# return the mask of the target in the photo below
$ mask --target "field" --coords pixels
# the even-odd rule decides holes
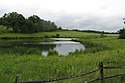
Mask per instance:
[[[52,37],[56,35],[57,34],[59,34],[60,37],[69,37],[76,38],[81,42],[86,44],[88,41],[91,46],[91,44],[96,46],[97,45],[101,47],[98,49],[95,48],[91,49],[91,48],[84,53],[84,52],[73,53],[68,56],[62,57],[64,56],[57,56],[56,54],[48,57],[44,57],[40,55],[29,53],[31,54],[26,54],[20,55],[22,54],[13,53],[9,51],[7,53],[4,49],[3,51],[5,51],[3,54],[1,50],[0,53],[0,82],[3,83],[13,83],[15,79],[16,74],[20,74],[20,79],[23,80],[39,80],[44,79],[69,75],[80,73],[88,72],[89,71],[98,68],[98,63],[100,62],[104,62],[104,66],[108,66],[112,65],[115,66],[120,65],[124,65],[125,63],[125,40],[123,39],[118,39],[118,35],[116,34],[104,34],[104,37],[101,37],[101,35],[96,33],[89,33],[74,31],[59,31],[55,32],[47,32],[30,34],[26,34],[8,33],[2,33],[0,34],[0,38],[14,38],[35,37],[39,38],[40,37],[46,37],[44,36]],[[88,75],[85,77],[81,77],[67,80],[56,82],[54,83],[82,83],[87,80],[95,78],[99,76],[99,73],[95,73],[95,74]],[[121,76],[113,78],[106,80],[105,79],[105,83],[124,83],[125,81],[125,77]],[[125,69],[114,69],[112,70],[104,71],[104,75],[116,74],[117,73],[121,72],[125,72]],[[101,83],[98,81],[94,83]]]

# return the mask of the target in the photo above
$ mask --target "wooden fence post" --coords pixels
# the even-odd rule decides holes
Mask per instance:
[[[104,79],[103,72],[103,62],[100,62],[99,65],[100,73],[100,77],[101,83],[104,83]]]
[[[19,74],[16,75],[15,83],[19,83]]]

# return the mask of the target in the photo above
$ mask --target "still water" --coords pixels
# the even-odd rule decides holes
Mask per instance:
[[[21,48],[19,47],[24,47],[29,49],[30,48],[36,48],[40,50],[41,51],[41,55],[46,56],[48,56],[49,52],[54,51],[55,51],[59,54],[57,55],[61,55],[65,56],[69,54],[71,52],[75,52],[77,50],[78,51],[82,51],[80,50],[84,51],[85,49],[84,45],[79,42],[71,41],[71,39],[67,38],[69,39],[63,38],[58,38],[54,39],[51,39],[55,41],[47,42],[42,42],[36,41],[38,42],[28,41],[24,41],[18,42],[20,41],[16,42],[18,41],[8,42],[4,42],[2,43],[1,41],[0,47],[3,48],[11,48],[16,47],[14,46]]]
[[[41,45],[43,49],[41,53],[42,55],[46,56],[50,53],[49,52],[53,50],[54,51],[55,51],[60,55],[64,55],[64,56],[69,54],[71,52],[75,52],[77,50],[78,51],[82,50],[83,52],[85,49],[84,45],[80,44],[79,42],[69,41],[56,41],[52,42],[46,42],[32,43],[23,43],[26,45],[31,45],[35,44],[33,45],[37,44]]]

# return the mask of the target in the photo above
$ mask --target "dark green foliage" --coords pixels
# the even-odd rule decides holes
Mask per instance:
[[[48,57],[49,56],[54,55],[58,55],[58,52],[54,50],[53,50],[49,51]]]
[[[106,34],[117,34],[117,32],[106,32],[102,31],[90,30],[73,30],[76,31],[84,32],[93,33],[98,33],[103,34],[101,33]]]
[[[6,27],[0,25],[0,35],[2,33],[6,33],[10,31],[12,31]]]
[[[101,34],[101,37],[104,37],[104,30]]]
[[[21,14],[16,13],[18,12],[13,12],[11,13],[6,14],[6,12],[3,17],[0,18],[0,25],[7,26],[7,27],[11,27],[13,30],[13,32],[19,33],[17,32],[24,33],[33,33],[37,32],[50,31],[54,31],[58,30],[58,29],[54,22],[49,21],[45,21],[41,19],[36,15],[31,16],[27,18],[26,18]]]
[[[17,13],[18,12],[11,12],[13,13],[5,14],[4,15],[1,19],[2,19],[2,25],[8,26],[13,28],[13,32],[19,32],[21,27],[22,28],[23,28],[22,24],[23,26],[25,22],[25,19],[22,15]]]
[[[43,36],[46,38],[49,38],[48,35]]]
[[[125,29],[123,29],[125,28],[121,29],[117,32],[120,34],[119,38],[124,39],[125,37]]]
[[[0,17],[0,25],[2,25],[2,19]]]
[[[56,34],[56,38],[59,38],[60,36],[60,34]]]
[[[63,30],[62,27],[59,27],[59,30]]]

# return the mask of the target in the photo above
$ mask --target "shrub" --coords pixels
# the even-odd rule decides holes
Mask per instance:
[[[123,29],[125,28],[121,29],[118,31],[119,35],[120,33],[119,38],[124,39],[125,37],[125,29]]]
[[[56,38],[59,38],[60,36],[60,34],[56,34]]]
[[[49,38],[48,35],[43,36],[46,38]]]

